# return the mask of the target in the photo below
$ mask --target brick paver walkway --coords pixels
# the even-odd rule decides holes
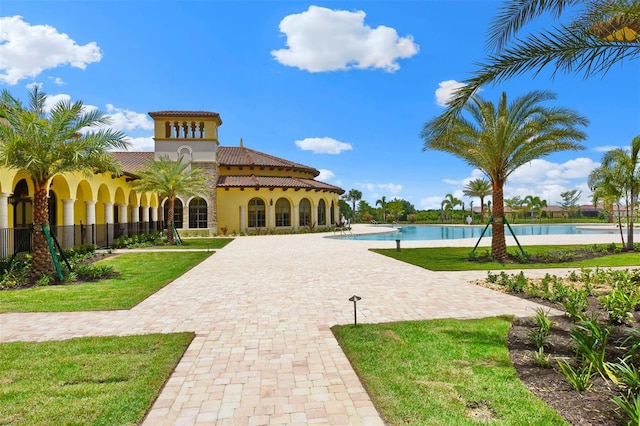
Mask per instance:
[[[486,272],[441,273],[424,270],[368,251],[368,247],[395,247],[395,242],[371,242],[328,239],[316,234],[239,238],[195,268],[129,311],[61,313],[12,313],[0,315],[0,341],[42,341],[84,336],[138,334],[160,332],[195,331],[196,336],[145,420],[147,425],[255,425],[278,424],[383,425],[382,421],[359,380],[330,331],[331,325],[353,323],[353,305],[347,299],[355,293],[363,298],[358,305],[358,322],[381,322],[438,318],[475,318],[506,314],[530,316],[538,305],[467,283],[470,279],[486,277]],[[615,236],[596,236],[597,242],[614,242]],[[454,243],[469,245],[468,240]],[[564,237],[554,238],[561,244]]]

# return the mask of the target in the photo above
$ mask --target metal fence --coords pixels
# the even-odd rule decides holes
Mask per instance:
[[[70,248],[84,244],[92,244],[100,248],[111,248],[115,239],[125,235],[131,236],[164,230],[163,221],[144,222],[117,224],[85,225],[59,226],[51,227],[51,233],[56,237],[62,248]],[[0,228],[0,258],[11,256],[15,253],[30,253],[32,248],[32,227],[20,227],[16,228]]]

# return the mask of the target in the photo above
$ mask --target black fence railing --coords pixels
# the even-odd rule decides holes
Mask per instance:
[[[117,224],[57,226],[51,227],[51,232],[57,239],[61,247],[70,248],[84,244],[92,244],[100,248],[111,248],[115,239],[125,235],[131,236],[164,230],[163,221],[155,222],[144,222]],[[11,256],[15,253],[30,253],[32,249],[32,227],[20,227],[16,228],[0,228],[0,258]]]

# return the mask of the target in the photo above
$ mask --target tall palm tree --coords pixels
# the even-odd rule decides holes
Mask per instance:
[[[386,222],[386,207],[387,205],[386,196],[382,196],[380,200],[379,198],[376,202],[376,205],[380,205],[382,210],[382,221],[385,222]]]
[[[495,50],[484,63],[480,63],[473,77],[465,81],[466,85],[457,92],[455,98],[449,103],[448,116],[457,114],[480,87],[490,83],[494,84],[530,71],[536,74],[549,65],[553,70],[571,74],[583,74],[585,78],[598,74],[605,74],[613,65],[634,59],[640,55],[640,1],[636,0],[505,0],[490,27],[488,45]],[[559,20],[564,16],[575,16],[573,21],[557,24],[553,28],[540,30],[538,34],[529,34],[524,38],[514,38],[525,26],[543,15],[550,15],[552,19]]]
[[[468,182],[463,190],[464,195],[470,197],[476,197],[480,198],[481,210],[481,221],[484,221],[484,198],[492,195],[491,181],[482,178],[478,178]]]
[[[555,95],[545,91],[535,91],[517,98],[509,104],[504,92],[497,105],[474,95],[464,109],[469,115],[469,119],[463,114],[454,117],[453,122],[442,115],[426,122],[420,136],[424,139],[424,150],[430,149],[448,152],[464,160],[471,166],[479,169],[491,179],[493,197],[492,228],[492,257],[501,262],[507,255],[504,231],[504,198],[503,191],[506,180],[517,168],[533,160],[557,151],[585,149],[577,142],[584,140],[587,135],[577,127],[588,125],[588,119],[569,109],[556,107],[550,108],[543,106],[542,102],[556,99]]]
[[[191,167],[191,161],[184,161],[184,156],[179,156],[177,160],[172,160],[167,156],[162,156],[157,160],[151,159],[144,165],[143,169],[137,173],[140,179],[133,181],[132,185],[136,190],[147,192],[154,192],[159,194],[161,199],[167,198],[168,208],[167,216],[168,220],[166,233],[167,239],[169,244],[175,244],[173,231],[174,225],[174,211],[175,199],[178,195],[193,196],[202,195],[207,191],[206,182],[206,176],[201,168]]]
[[[451,210],[451,219],[453,222],[453,210],[458,206],[462,204],[462,201],[454,196],[450,193],[449,193],[447,194],[446,194],[444,199],[441,204],[441,208],[445,213],[445,217],[447,211]]]
[[[542,209],[547,206],[546,200],[543,200],[538,196],[527,195],[524,199],[524,203],[529,211],[533,214],[533,211],[537,212],[539,220],[541,220]]]
[[[355,220],[356,210],[356,204],[361,198],[362,200],[362,192],[358,190],[354,189],[352,189],[348,191],[348,192],[345,196],[345,200],[347,201],[351,201],[352,205],[352,211],[353,217]]]
[[[634,249],[634,231],[633,226],[640,193],[640,134],[632,140],[630,152],[620,148],[611,150],[604,154],[601,166],[590,173],[589,180],[590,188],[595,188],[593,196],[596,204],[598,199],[613,195],[624,199],[627,219],[627,240],[626,247],[629,251]]]
[[[20,170],[28,175],[34,186],[33,215],[34,228],[32,262],[31,269],[33,278],[53,271],[53,263],[43,231],[43,225],[49,225],[48,197],[51,180],[56,175],[66,173],[83,173],[90,177],[95,172],[110,172],[116,175],[120,173],[120,167],[108,150],[113,149],[127,149],[129,145],[123,133],[108,128],[109,119],[103,112],[93,109],[86,109],[81,101],[71,102],[67,100],[58,101],[49,112],[45,108],[47,95],[35,88],[28,95],[28,107],[4,89],[0,98],[0,146],[0,166]]]

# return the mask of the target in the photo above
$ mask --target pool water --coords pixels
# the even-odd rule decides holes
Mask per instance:
[[[450,226],[428,225],[409,225],[405,226],[399,226],[395,232],[375,234],[355,235],[352,238],[359,240],[440,240],[471,238],[479,238],[484,230],[485,226]],[[516,236],[525,235],[556,235],[579,234],[598,234],[620,232],[613,229],[593,229],[579,228],[574,225],[510,225]],[[491,236],[491,226],[489,226],[483,236],[487,237]],[[510,237],[511,233],[505,225],[505,235]]]

